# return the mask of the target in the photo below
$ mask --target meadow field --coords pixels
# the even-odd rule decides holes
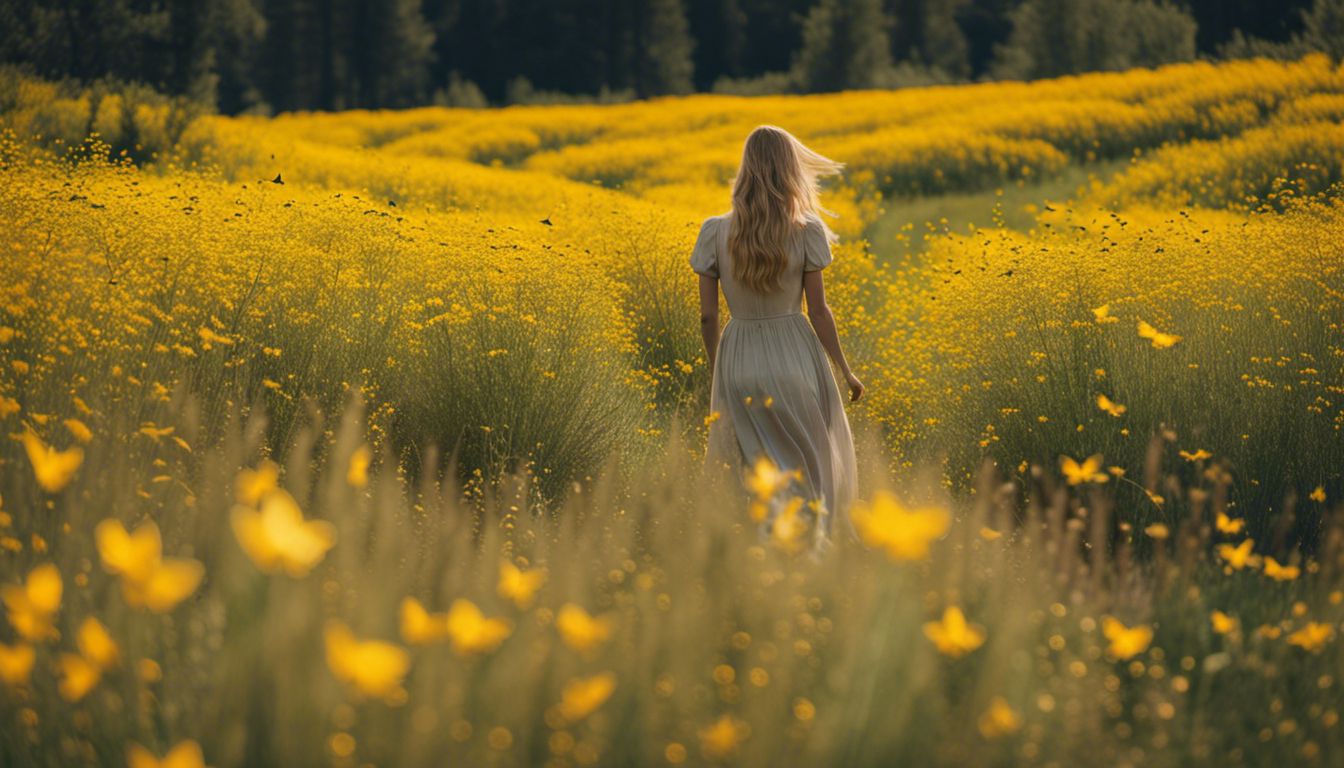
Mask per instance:
[[[783,97],[686,96],[625,104],[213,116],[143,91],[49,83],[0,69],[0,503],[0,763],[7,765],[1207,765],[1337,765],[1343,759],[1344,433],[1344,66],[1319,53],[1294,61],[1201,62],[1045,80]],[[860,444],[859,541],[840,540],[821,563],[801,554],[808,535],[796,516],[762,536],[753,497],[776,482],[768,466],[743,482],[702,467],[710,377],[700,340],[689,252],[703,217],[724,211],[743,138],[760,123],[778,124],[848,168],[823,196],[841,240],[825,280],[847,353],[869,394],[848,409]]]

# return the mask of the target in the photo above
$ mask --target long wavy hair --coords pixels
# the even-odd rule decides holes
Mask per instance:
[[[732,184],[732,211],[728,240],[734,278],[741,284],[762,293],[778,289],[788,262],[788,246],[801,232],[809,217],[821,212],[836,215],[819,204],[819,177],[839,173],[845,165],[812,151],[786,130],[772,125],[760,125],[745,140],[742,160]],[[835,235],[822,221],[828,239],[834,241]]]

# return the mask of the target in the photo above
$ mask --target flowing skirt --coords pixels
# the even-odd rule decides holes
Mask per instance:
[[[801,470],[800,492],[810,501],[819,500],[824,506],[822,532],[828,540],[834,533],[834,517],[842,517],[851,536],[856,534],[847,514],[857,487],[855,449],[840,391],[819,338],[803,312],[760,318],[730,318],[721,335],[713,375],[710,409],[719,416],[709,426],[706,461],[729,465],[742,474],[764,455],[784,470]]]

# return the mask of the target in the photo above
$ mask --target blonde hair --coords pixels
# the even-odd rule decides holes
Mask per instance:
[[[808,217],[819,212],[836,215],[819,204],[819,176],[839,173],[845,165],[825,157],[808,148],[786,130],[772,125],[760,125],[745,140],[742,160],[732,184],[732,212],[728,241],[734,278],[741,284],[762,293],[777,289],[788,262],[788,246],[807,223]],[[833,241],[834,235],[822,221],[827,238]]]

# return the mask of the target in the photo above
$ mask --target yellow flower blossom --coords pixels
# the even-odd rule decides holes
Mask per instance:
[[[547,572],[544,568],[522,569],[506,559],[501,560],[497,588],[498,594],[512,601],[521,610],[527,609],[531,604],[536,593],[545,582],[547,577]]]
[[[61,452],[43,442],[31,429],[26,429],[22,436],[23,444],[39,486],[48,493],[57,494],[70,483],[83,461],[83,449],[76,445]]]
[[[329,620],[324,627],[324,641],[327,664],[335,677],[351,685],[363,695],[387,699],[395,698],[402,690],[401,683],[410,665],[410,657],[404,649],[385,641],[357,639],[345,624],[337,620]]]
[[[0,587],[0,598],[5,606],[9,623],[22,638],[34,642],[57,638],[58,634],[53,623],[53,619],[61,604],[63,585],[60,573],[52,563],[45,563],[32,568],[22,585],[7,584]]]
[[[324,520],[306,520],[295,499],[284,489],[274,488],[265,492],[258,508],[235,504],[229,517],[235,537],[247,555],[260,570],[269,573],[285,572],[292,577],[301,578],[320,562],[335,543],[336,530],[334,525]]]
[[[1001,696],[995,696],[991,701],[989,706],[980,716],[977,721],[978,730],[984,738],[991,739],[1014,733],[1021,728],[1022,722],[1021,716]]]
[[[508,621],[501,618],[487,618],[475,604],[464,598],[457,598],[450,606],[445,619],[447,632],[455,652],[464,656],[492,652],[511,634],[512,628]]]
[[[1110,477],[1102,471],[1103,461],[1101,454],[1095,454],[1079,462],[1068,456],[1060,456],[1061,470],[1070,486],[1089,483],[1105,483]]]
[[[986,638],[982,627],[968,623],[960,608],[956,606],[947,606],[940,621],[926,622],[923,626],[923,633],[935,646],[941,654],[954,658],[959,658],[981,646]]]
[[[576,650],[583,652],[591,651],[608,640],[614,629],[614,620],[608,616],[592,616],[579,605],[572,603],[564,603],[556,616],[556,627],[565,643]]]
[[[572,679],[564,686],[557,709],[565,721],[572,723],[584,719],[609,699],[616,687],[617,679],[614,673],[607,671],[589,677]]]
[[[127,768],[206,768],[203,752],[199,744],[193,740],[184,740],[175,745],[160,759],[144,747],[134,742],[130,743],[127,748]]]
[[[889,558],[897,561],[922,560],[928,558],[931,544],[945,535],[951,526],[952,516],[948,510],[934,506],[911,508],[904,506],[892,492],[880,489],[871,502],[858,502],[852,506],[851,518],[865,546],[884,550]]]
[[[1153,631],[1151,627],[1146,625],[1139,625],[1132,627],[1128,627],[1114,617],[1106,616],[1102,621],[1103,636],[1109,641],[1107,651],[1112,657],[1122,660],[1126,660],[1146,650],[1149,646],[1153,637]]]

